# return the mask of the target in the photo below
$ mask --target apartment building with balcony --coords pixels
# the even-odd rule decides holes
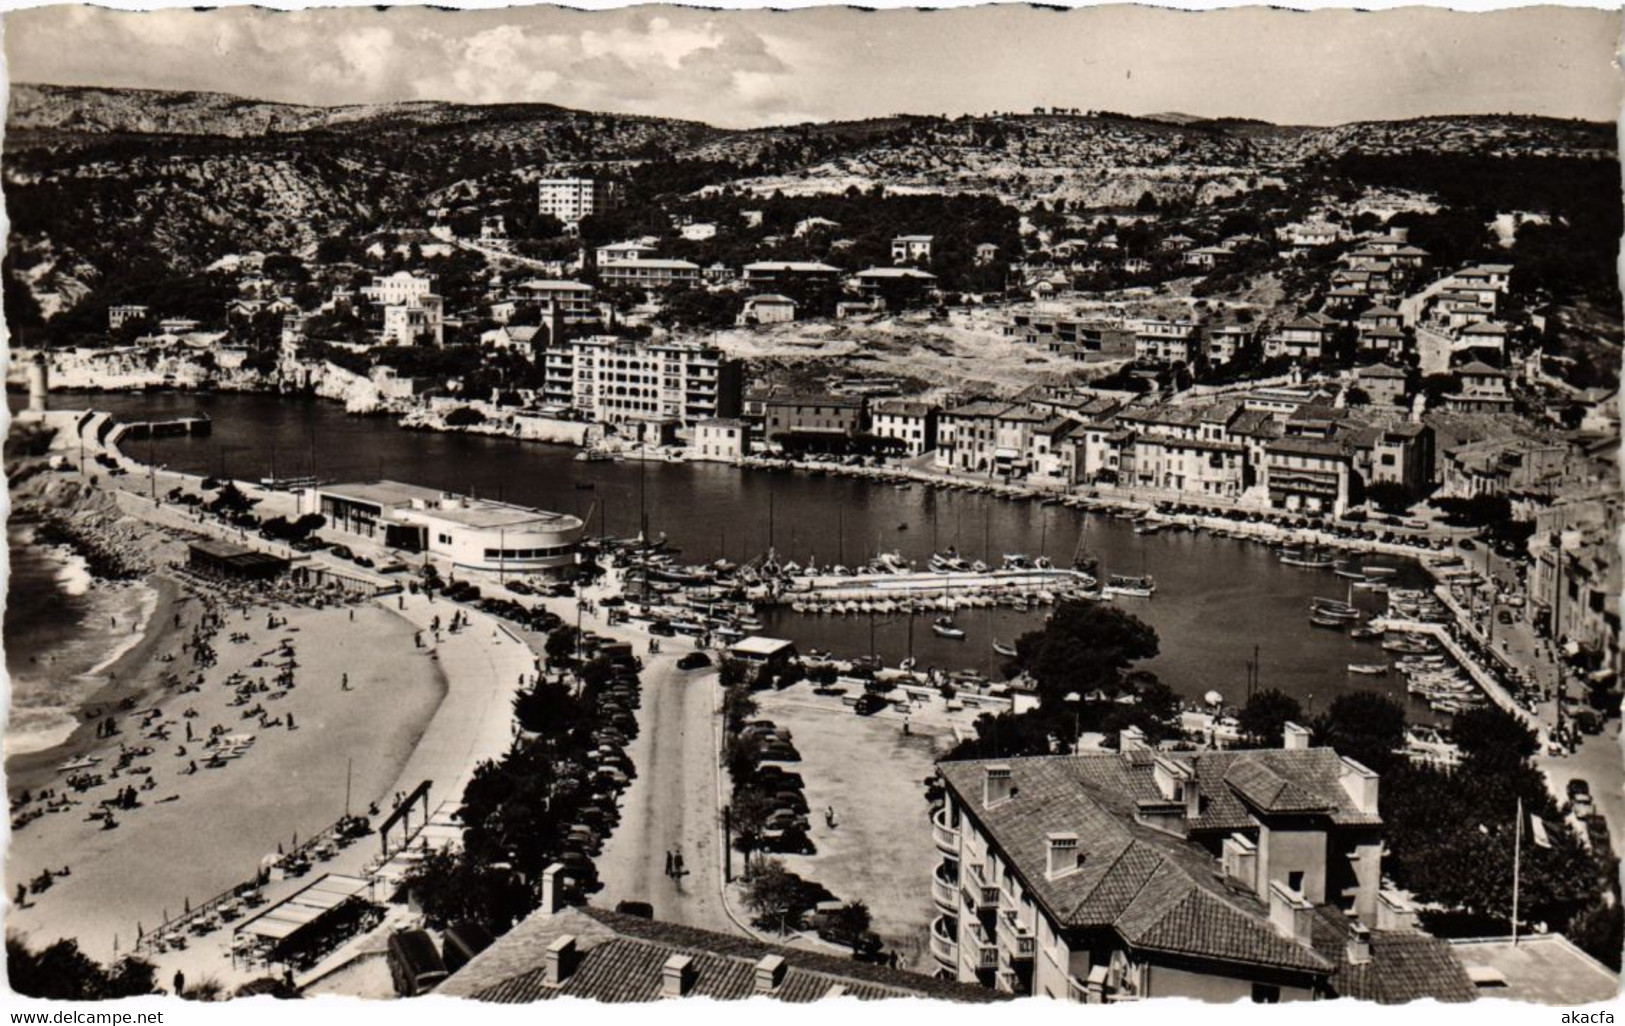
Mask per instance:
[[[742,373],[740,362],[724,358],[719,349],[692,342],[651,342],[598,335],[568,341],[562,345],[549,347],[543,355],[545,402],[569,406],[598,423],[647,422],[675,423],[686,426],[702,420],[739,416]]]
[[[618,184],[604,179],[584,178],[549,178],[538,181],[538,210],[540,214],[552,216],[567,224],[572,224],[592,215],[611,209],[619,204],[620,194]]]
[[[1124,731],[1119,752],[938,764],[947,796],[930,823],[940,861],[928,884],[937,912],[927,943],[942,976],[1007,992],[1096,1004],[1164,997],[1270,1002],[1352,996],[1381,1001],[1470,1000],[1475,992],[1465,970],[1445,943],[1418,932],[1381,890],[1381,843],[1377,774],[1329,749],[1309,747],[1309,731],[1289,724],[1286,749],[1167,753],[1150,750],[1135,730]]]
[[[1228,423],[1240,413],[1240,403],[1226,402],[1201,406],[1168,406],[1124,412],[1119,419],[1121,425],[1135,432],[1132,478],[1120,478],[1121,485],[1183,492],[1198,496],[1237,499],[1252,482],[1245,443],[1229,436]]]
[[[1179,363],[1192,364],[1199,353],[1199,326],[1196,321],[1180,318],[1151,318],[1134,322],[1131,327],[1135,334],[1135,360],[1142,365],[1165,366]]]
[[[697,287],[702,279],[700,266],[687,260],[640,258],[601,263],[598,267],[599,278],[604,285],[651,289],[662,289],[674,287]]]

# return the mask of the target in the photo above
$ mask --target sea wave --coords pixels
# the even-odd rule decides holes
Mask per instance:
[[[108,682],[107,672],[146,635],[159,601],[157,589],[140,582],[109,583],[81,575],[82,561],[62,547],[28,545],[29,534],[11,533],[12,579],[9,583],[5,641],[10,697],[5,726],[6,755],[44,750],[66,741],[78,724],[81,706]]]

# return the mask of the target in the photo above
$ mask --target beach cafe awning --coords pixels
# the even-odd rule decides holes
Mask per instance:
[[[293,895],[237,927],[234,934],[259,937],[272,942],[284,941],[337,908],[369,891],[371,884],[366,878],[334,874],[325,874]]]

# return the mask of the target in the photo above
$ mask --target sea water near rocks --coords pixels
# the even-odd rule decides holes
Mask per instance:
[[[65,547],[34,544],[32,527],[26,523],[11,523],[7,531],[10,571],[4,620],[6,667],[9,680],[9,712],[5,732],[5,751],[8,756],[45,749],[65,741],[78,724],[78,707],[107,682],[107,670],[139,640],[158,599],[155,592],[141,582],[102,583],[91,578],[83,559]]]

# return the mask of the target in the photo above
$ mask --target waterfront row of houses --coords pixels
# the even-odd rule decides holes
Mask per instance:
[[[1051,390],[1035,389],[1013,402],[977,400],[941,412],[935,465],[942,471],[1028,480],[1035,485],[1063,488],[1090,486],[1149,490],[1223,502],[1255,501],[1285,510],[1337,514],[1360,501],[1369,485],[1388,481],[1419,497],[1433,485],[1430,429],[1404,416],[1337,406],[1313,393],[1289,389],[1259,390],[1240,398],[1210,402],[1133,406],[1106,394],[1071,402]]]

